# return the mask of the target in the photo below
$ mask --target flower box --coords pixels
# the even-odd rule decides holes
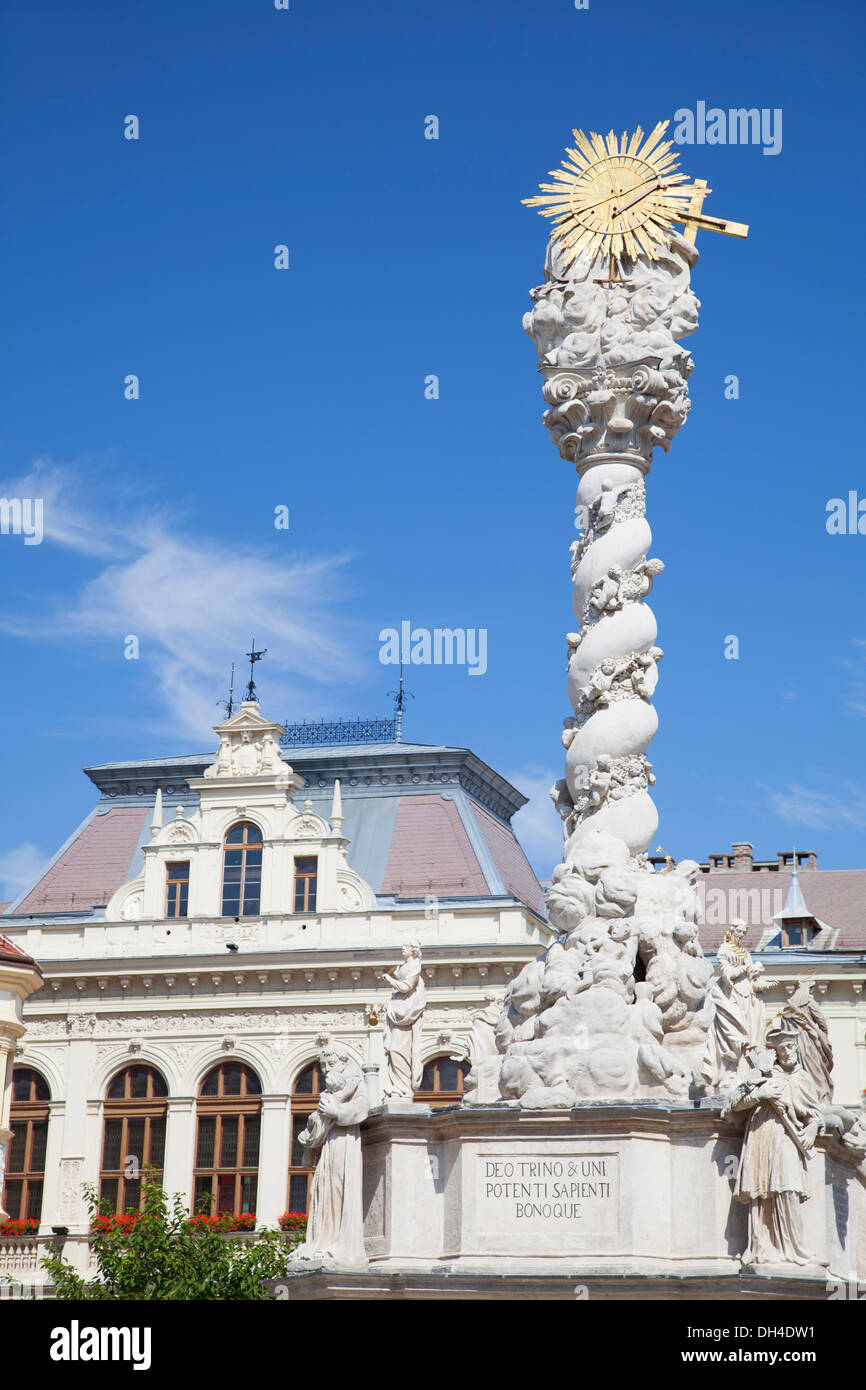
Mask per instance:
[[[40,1225],[39,1218],[14,1218],[0,1224],[0,1239],[17,1241],[32,1240],[37,1236]]]
[[[141,1219],[141,1213],[131,1211],[123,1214],[102,1214],[93,1218],[90,1225],[90,1233],[108,1234],[113,1232],[126,1233]]]
[[[279,1224],[284,1233],[303,1237],[306,1233],[307,1221],[307,1214],[298,1212],[286,1211],[279,1218]]]
[[[256,1218],[254,1213],[244,1213],[240,1214],[225,1213],[213,1216],[201,1214],[191,1217],[186,1224],[188,1231],[211,1231],[221,1234],[227,1234],[239,1232],[251,1232],[255,1230]]]

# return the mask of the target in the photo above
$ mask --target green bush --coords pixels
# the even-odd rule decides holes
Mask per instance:
[[[177,1193],[170,1208],[165,1190],[146,1173],[143,1178],[144,1208],[135,1220],[114,1220],[112,1211],[98,1202],[94,1187],[85,1184],[86,1199],[91,1218],[90,1246],[98,1261],[99,1277],[88,1282],[56,1251],[47,1252],[42,1262],[52,1282],[56,1298],[64,1300],[266,1300],[269,1296],[262,1281],[284,1276],[292,1245],[278,1229],[264,1231],[253,1241],[226,1239],[215,1224],[192,1221]]]

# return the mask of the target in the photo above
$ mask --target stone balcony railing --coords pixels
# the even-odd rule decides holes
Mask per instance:
[[[47,1272],[42,1266],[42,1260],[45,1253],[56,1245],[55,1237],[50,1235],[18,1239],[0,1238],[0,1299],[11,1285],[22,1285],[28,1288],[43,1286],[47,1289],[49,1282]],[[98,1272],[96,1261],[91,1252],[87,1236],[69,1236],[63,1245],[63,1255],[84,1278],[94,1278]]]
[[[22,1239],[0,1238],[0,1302],[7,1298],[24,1297],[52,1297],[52,1292],[47,1272],[42,1266],[43,1255],[56,1244],[54,1236],[38,1236]],[[85,1235],[70,1235],[64,1242],[63,1255],[86,1280],[97,1278],[99,1274],[98,1262],[89,1245],[89,1238]],[[260,1237],[260,1231],[236,1231],[222,1234],[221,1239],[234,1243],[252,1243]],[[298,1232],[284,1233],[287,1244],[294,1246],[301,1238]]]

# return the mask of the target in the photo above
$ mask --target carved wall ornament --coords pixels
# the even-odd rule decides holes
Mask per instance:
[[[256,776],[276,777],[280,782],[289,780],[290,768],[282,761],[278,740],[281,727],[262,718],[254,702],[244,702],[240,712],[232,716],[217,727],[219,746],[215,762],[204,770],[204,778],[246,778]]]
[[[64,1038],[70,1036],[93,1036],[121,1040],[132,1035],[146,1037],[170,1037],[184,1034],[210,1038],[233,1031],[244,1036],[275,1033],[288,1028],[303,1031],[318,1028],[342,1029],[364,1027],[365,1019],[363,1007],[327,1008],[294,1007],[290,1005],[280,1010],[227,1010],[206,1012],[188,1011],[157,1013],[133,1013],[97,1015],[44,1016],[28,1019],[28,1041],[37,1037]]]
[[[375,904],[373,895],[369,886],[363,878],[345,865],[338,870],[337,878],[339,901],[338,906],[341,911],[371,910]]]
[[[106,908],[106,920],[134,921],[140,920],[143,914],[144,892],[144,882],[143,875],[139,875],[136,879],[121,887],[109,902]]]
[[[328,828],[324,821],[313,813],[311,800],[306,800],[304,807],[304,812],[289,823],[286,833],[288,838],[323,838],[328,834]]]
[[[60,1164],[60,1192],[58,1204],[58,1214],[61,1221],[72,1224],[78,1220],[82,1203],[81,1185],[83,1165],[83,1158],[62,1158]]]
[[[195,838],[195,834],[188,822],[182,822],[175,821],[170,826],[166,834],[166,840],[170,843],[191,843]]]

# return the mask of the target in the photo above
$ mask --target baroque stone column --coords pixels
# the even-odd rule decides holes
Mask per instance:
[[[571,547],[574,612],[580,629],[568,635],[568,690],[573,713],[565,722],[566,776],[557,789],[557,806],[566,823],[566,860],[590,828],[604,829],[624,840],[633,855],[648,850],[659,820],[648,790],[654,779],[646,753],[658,726],[651,698],[659,674],[656,619],[645,600],[664,564],[650,555],[652,536],[646,513],[646,479],[656,447],[667,451],[689,410],[687,383],[693,361],[677,340],[696,329],[698,303],[689,286],[690,269],[697,259],[696,249],[685,238],[673,237],[668,254],[656,261],[636,261],[624,283],[606,283],[603,257],[591,264],[581,255],[566,272],[557,240],[549,242],[544,285],[530,292],[536,306],[524,317],[524,328],[536,344],[547,410],[543,419],[562,457],[575,464],[579,475],[576,515],[581,534]]]
[[[657,625],[646,599],[664,564],[651,553],[652,536],[646,513],[646,482],[655,449],[667,450],[687,415],[691,357],[678,341],[696,329],[698,304],[688,281],[698,253],[689,241],[673,233],[657,259],[623,260],[622,279],[610,280],[607,256],[569,258],[554,235],[548,244],[544,284],[530,293],[535,305],[522,321],[538,352],[548,430],[562,457],[575,464],[579,477],[576,514],[581,533],[570,549],[576,630],[568,635],[568,688],[572,712],[564,722],[565,774],[551,791],[564,825],[564,851],[548,896],[550,919],[562,934],[541,959],[527,965],[511,986],[495,1033],[501,1053],[500,1093],[527,1106],[573,1105],[582,1097],[688,1095],[706,1036],[706,991],[712,973],[697,942],[696,862],[688,861],[656,874],[646,856],[659,822],[649,789],[655,780],[647,754],[659,722],[651,700],[658,677]]]

